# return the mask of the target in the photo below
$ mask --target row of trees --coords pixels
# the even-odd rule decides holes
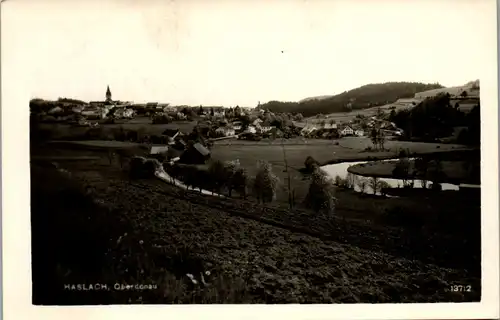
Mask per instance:
[[[175,164],[165,166],[168,173],[175,178],[183,181],[189,188],[201,191],[203,189],[222,195],[232,196],[235,191],[241,198],[246,199],[250,190],[258,202],[263,204],[270,203],[276,200],[277,191],[281,184],[279,177],[273,172],[272,165],[265,161],[258,161],[255,177],[249,177],[246,169],[241,166],[238,160],[224,162],[216,160],[210,162],[208,168]],[[322,170],[318,166],[314,166],[309,191],[304,200],[304,205],[316,212],[320,212],[331,214],[335,213],[335,187],[332,179]],[[288,186],[290,190],[290,182]]]
[[[390,117],[390,121],[394,122],[398,127],[404,130],[404,137],[409,139],[416,138],[432,141],[441,138],[452,136],[455,127],[465,127],[467,128],[459,139],[461,143],[480,145],[480,107],[479,100],[476,107],[473,108],[470,113],[466,114],[459,110],[457,106],[452,106],[450,102],[450,95],[443,93],[426,99],[412,109],[391,113]]]
[[[334,182],[335,186],[346,189],[355,189],[357,186],[360,193],[366,193],[370,188],[374,195],[379,193],[382,195],[386,195],[386,191],[391,187],[387,182],[380,179],[376,177],[367,178],[357,177],[348,172],[346,179],[336,175]]]
[[[442,163],[440,159],[431,159],[427,157],[419,157],[412,161],[408,157],[409,151],[405,151],[402,156],[398,161],[395,166],[392,173],[394,178],[402,180],[404,188],[413,188],[416,179],[420,180],[422,188],[427,189],[429,180],[432,182],[432,189],[437,190],[441,190],[441,183],[446,179],[446,175],[444,171]]]

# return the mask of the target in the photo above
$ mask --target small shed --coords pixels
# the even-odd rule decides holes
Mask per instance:
[[[152,146],[150,150],[150,154],[166,154],[168,152],[169,148],[168,146]]]
[[[191,146],[180,156],[180,160],[178,160],[182,163],[191,164],[205,164],[208,159],[209,161],[210,157],[210,152],[206,147],[199,143],[196,143]]]

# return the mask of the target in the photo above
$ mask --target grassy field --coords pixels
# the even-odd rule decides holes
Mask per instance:
[[[376,218],[376,207],[397,209],[399,204],[346,192],[337,210],[337,216],[324,216],[301,210],[289,210],[274,206],[263,207],[250,200],[222,199],[184,191],[156,180],[129,180],[117,164],[102,158],[97,160],[63,162],[59,163],[69,174],[38,163],[32,163],[32,193],[33,292],[35,304],[162,303],[315,303],[479,301],[481,290],[478,241],[480,218],[471,211],[477,210],[476,205],[457,198],[445,199],[449,201],[463,201],[461,208],[469,213],[469,219],[456,210],[446,209],[444,200],[431,199],[427,202],[407,202],[402,210],[441,212],[439,216],[426,215],[426,219],[451,219],[449,224],[428,222],[425,228],[406,226],[393,222],[393,226],[362,220],[370,213]],[[98,283],[156,284],[155,290],[135,291],[105,291],[90,295],[85,292],[61,290],[63,283]],[[97,151],[56,149],[46,148],[33,149],[32,155],[100,156]],[[185,273],[197,274],[208,271],[209,288],[190,282]],[[474,291],[454,293],[449,291],[450,284],[471,283]],[[305,158],[305,154],[292,145],[290,151],[294,158]],[[266,152],[277,159],[276,153]],[[350,211],[349,205],[358,207]],[[447,233],[441,227],[449,227]]]
[[[191,133],[197,122],[195,121],[178,121],[167,124],[151,124],[151,120],[146,117],[138,117],[131,120],[118,120],[117,123],[111,124],[106,124],[99,120],[99,127],[110,132],[121,127],[128,130],[141,130],[144,134],[155,135],[161,135],[165,129],[178,129],[185,133]],[[89,130],[89,127],[64,124],[42,123],[39,128],[49,130],[54,133],[53,138],[55,140],[64,139],[71,140],[71,136],[80,136]]]
[[[348,171],[354,174],[367,177],[393,178],[393,171],[398,161],[385,161],[383,162],[374,162],[363,164],[358,164],[349,168]],[[443,161],[442,164],[443,172],[446,176],[439,182],[446,183],[459,183],[467,178],[467,173],[464,161]],[[414,162],[412,161],[409,168],[410,172],[415,171]]]
[[[298,199],[303,199],[308,192],[309,182],[299,170],[304,167],[304,162],[307,156],[311,156],[322,164],[335,163],[346,161],[356,161],[397,158],[401,148],[410,150],[410,153],[420,154],[445,153],[452,151],[470,150],[468,148],[457,145],[388,141],[385,152],[365,151],[366,147],[372,145],[368,138],[352,138],[343,138],[336,141],[326,140],[307,140],[306,143],[300,139],[291,139],[285,142],[284,146],[293,188]],[[288,192],[287,183],[288,175],[285,171],[284,154],[279,140],[271,143],[263,141],[259,142],[246,142],[238,140],[236,141],[215,143],[212,149],[212,158],[224,161],[234,160],[238,159],[241,165],[247,169],[250,175],[254,176],[257,168],[256,164],[258,160],[265,160],[273,165],[274,171],[281,181],[277,196],[277,202],[288,202]]]

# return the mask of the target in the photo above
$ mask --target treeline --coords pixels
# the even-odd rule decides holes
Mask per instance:
[[[370,84],[359,87],[328,98],[319,100],[315,99],[301,102],[291,102],[271,101],[261,105],[261,108],[268,109],[273,112],[282,112],[301,113],[306,117],[313,116],[317,114],[324,114],[363,109],[388,104],[402,98],[413,98],[416,93],[428,90],[443,88],[440,84],[428,84],[412,82],[388,82],[380,84]]]
[[[403,138],[408,139],[415,139],[432,142],[442,138],[451,137],[456,127],[463,127],[458,135],[457,140],[458,143],[470,145],[480,145],[480,102],[468,113],[461,112],[457,106],[452,106],[450,102],[450,95],[442,93],[436,96],[427,98],[412,109],[404,110],[397,112],[391,112],[389,119],[393,122],[400,128],[404,130]]]
[[[272,165],[264,160],[257,161],[257,169],[254,177],[249,176],[247,170],[241,166],[238,160],[224,162],[217,160],[210,161],[208,165],[191,165],[166,162],[158,159],[148,159],[141,157],[134,157],[130,163],[130,178],[150,178],[157,170],[165,170],[171,178],[180,180],[190,189],[201,192],[204,190],[211,191],[213,195],[222,195],[228,197],[233,197],[235,192],[243,199],[247,199],[251,194],[258,203],[267,204],[276,200],[277,190],[282,186],[279,178],[273,171]],[[331,215],[335,213],[336,198],[333,180],[328,177],[327,173],[314,163],[311,168],[311,180],[308,193],[303,200],[303,206],[316,212]],[[297,204],[294,190],[290,190],[289,203],[291,209]]]

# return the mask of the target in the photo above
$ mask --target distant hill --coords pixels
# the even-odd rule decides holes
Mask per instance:
[[[479,80],[471,81],[464,85],[460,86],[449,87],[443,88],[434,89],[416,93],[415,96],[416,99],[422,99],[433,96],[437,95],[439,93],[449,93],[453,97],[460,97],[463,92],[466,92],[466,97],[475,98],[479,98],[480,86]]]
[[[301,103],[313,100],[322,100],[330,98],[334,96],[335,95],[322,95],[324,96],[319,96],[306,98],[299,101],[299,103]]]
[[[370,84],[335,95],[306,98],[298,102],[292,102],[270,101],[260,106],[274,112],[280,112],[301,113],[306,117],[315,115],[320,113],[325,114],[355,110],[359,110],[383,105],[394,102],[402,98],[413,98],[416,93],[433,89],[439,89],[444,87],[439,84],[429,84],[409,82],[386,82],[388,83]]]

